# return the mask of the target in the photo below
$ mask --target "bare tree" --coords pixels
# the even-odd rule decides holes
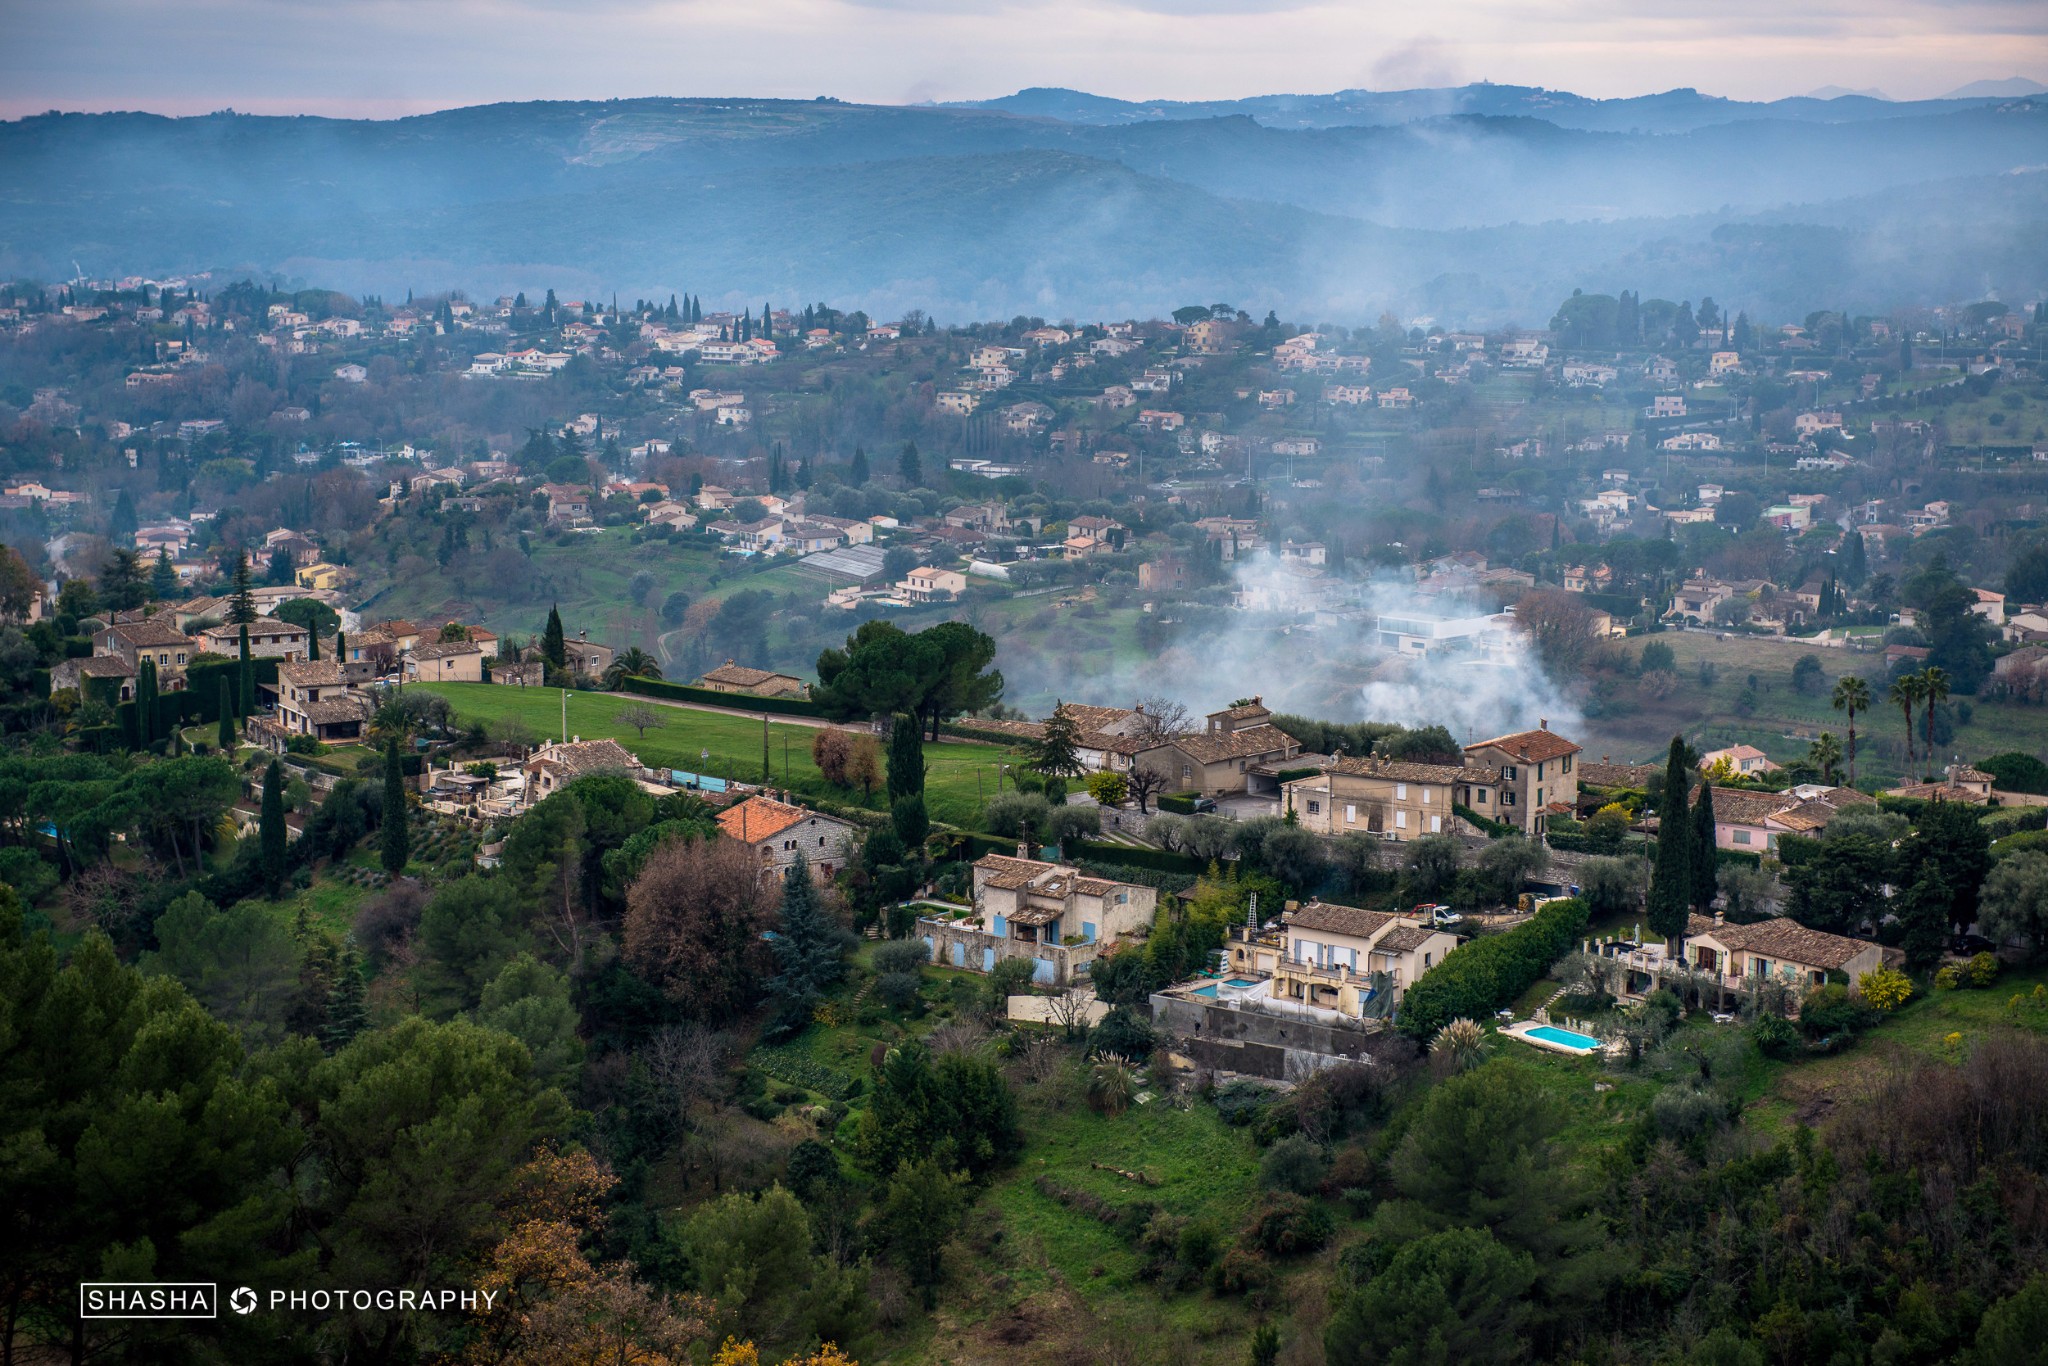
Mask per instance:
[[[1185,704],[1161,695],[1151,695],[1137,700],[1130,734],[1135,738],[1157,743],[1163,743],[1191,733],[1194,728],[1190,712]]]
[[[666,722],[660,710],[647,704],[635,703],[622,708],[614,717],[614,721],[619,725],[632,727],[639,738],[644,740],[645,731],[650,728],[658,729],[665,728]]]
[[[1077,987],[1071,986],[1052,998],[1048,1006],[1048,1012],[1054,1022],[1060,1026],[1068,1042],[1079,1043],[1084,1039],[1089,1027],[1089,1007],[1096,1003],[1092,991],[1085,991]]]
[[[1166,787],[1166,777],[1164,773],[1134,762],[1131,768],[1125,775],[1128,793],[1138,802],[1141,815],[1147,812],[1149,800]]]

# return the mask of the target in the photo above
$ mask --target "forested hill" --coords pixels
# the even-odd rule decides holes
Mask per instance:
[[[1524,114],[1453,113],[1382,126],[1279,128],[1247,115],[1102,124],[970,110],[741,99],[501,104],[384,122],[238,116],[46,115],[0,125],[0,276],[246,271],[392,295],[410,288],[547,289],[662,297],[686,289],[713,301],[831,297],[883,315],[921,306],[941,317],[1155,313],[1195,297],[1342,320],[1425,310],[1471,324],[1546,321],[1548,305],[1572,286],[1620,276],[1679,298],[1711,294],[1783,316],[1822,306],[1878,309],[1982,293],[2028,298],[2048,283],[2047,173],[2048,103],[2030,100],[1887,106],[1884,119],[1747,118],[1674,133],[1591,131]]]

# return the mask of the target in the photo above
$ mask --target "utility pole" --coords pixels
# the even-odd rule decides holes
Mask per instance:
[[[568,740],[568,734],[566,724],[566,706],[568,698],[568,689],[561,689],[561,743],[566,744]]]
[[[770,757],[769,730],[768,715],[764,712],[762,716],[763,733],[762,766],[762,780],[764,785],[772,779],[772,771]]]

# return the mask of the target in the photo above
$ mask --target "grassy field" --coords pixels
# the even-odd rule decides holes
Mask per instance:
[[[1587,751],[1636,760],[1655,759],[1673,733],[1681,733],[1704,749],[1740,741],[1753,744],[1781,763],[1804,755],[1808,743],[1824,729],[1845,738],[1845,717],[1831,707],[1829,696],[1836,678],[1855,673],[1868,681],[1879,706],[1858,717],[1858,777],[1896,778],[1904,768],[1903,721],[1897,709],[1886,703],[1882,653],[1823,647],[1782,639],[1694,632],[1667,632],[1652,638],[1670,646],[1676,659],[1680,688],[1664,699],[1651,699],[1624,685],[1622,709],[1588,722]],[[2048,754],[2048,710],[1981,698],[1955,698],[1970,706],[1971,720],[1957,725],[1953,741],[1943,749],[1977,759],[2009,750]],[[1807,695],[1792,686],[1792,669],[1803,654],[1818,658],[1824,681]],[[1751,676],[1756,678],[1755,711],[1745,718],[1737,708]],[[1710,663],[1716,676],[1711,686],[1700,685],[1700,665]]]
[[[695,601],[717,601],[748,588],[823,599],[828,585],[789,564],[756,571],[743,562],[723,558],[714,546],[651,540],[633,544],[629,528],[612,528],[588,534],[573,534],[560,541],[537,537],[532,543],[532,581],[513,592],[489,582],[455,581],[440,572],[362,585],[374,601],[367,611],[372,619],[398,617],[429,622],[456,619],[522,635],[541,631],[550,605],[558,605],[568,630],[582,630],[621,649],[634,645],[654,653],[662,629],[658,610],[671,593],[682,592]],[[640,606],[631,601],[630,580],[644,570],[653,582]]]
[[[763,723],[755,717],[656,705],[665,725],[647,730],[644,738],[616,719],[623,708],[639,700],[622,694],[572,691],[567,694],[567,732],[575,736],[616,739],[652,767],[700,771],[747,782],[761,781]],[[928,807],[934,819],[972,827],[982,799],[995,793],[996,772],[1007,753],[992,746],[954,741],[925,745]],[[447,697],[462,720],[519,721],[541,738],[558,737],[563,727],[563,693],[549,689],[523,689],[480,684],[419,685]],[[810,756],[815,727],[770,721],[767,730],[772,782],[858,805],[859,793],[827,786]],[[884,799],[878,791],[873,803],[879,810]]]

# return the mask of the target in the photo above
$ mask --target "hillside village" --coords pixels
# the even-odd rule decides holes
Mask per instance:
[[[1891,1323],[1902,1282],[1947,1305],[2023,1300],[2033,1168],[1971,1166],[2038,1109],[2048,1008],[2048,558],[2044,304],[1763,322],[1712,304],[1573,294],[1544,328],[1468,333],[1422,318],[1345,330],[1204,304],[1152,321],[969,324],[701,300],[366,299],[211,280],[0,286],[1,968],[43,993],[102,993],[94,1018],[174,1018],[218,1047],[190,1094],[244,1085],[254,1152],[180,1212],[51,1223],[70,1256],[151,1238],[160,1274],[182,1273],[231,1217],[254,1282],[336,1243],[383,1276],[422,1275],[416,1232],[368,1216],[410,1138],[346,1166],[355,1114],[382,1114],[491,1188],[448,1222],[439,1269],[520,1279],[533,1303],[588,1325],[615,1313],[730,1366],[852,1343],[866,1361],[1007,1357],[1065,1361],[1117,1334],[1151,1335],[1177,1360],[1391,1360],[1397,1314],[1348,1318],[1460,1256],[1557,1288],[1498,1359],[1762,1361],[1760,1343],[1842,1342],[1845,1360],[1943,1360],[1969,1336],[1953,1308]],[[35,1267],[18,1276],[38,1340],[95,1334]],[[1703,1257],[1712,1209],[1805,1270],[1763,1287],[1748,1243]],[[1459,1202],[1497,1180],[1544,1228],[1469,1222]],[[409,1357],[454,1360],[488,1332],[409,1326]],[[1981,1253],[1944,1234],[1959,1201],[1998,1231]],[[1471,1332],[1480,1311],[1421,1305],[1420,1331]],[[125,1105],[138,1083],[108,1062],[88,1104]],[[1933,1176],[1907,1192],[1881,1169],[1908,1148]],[[528,1238],[546,1238],[571,1273],[530,1275]],[[368,1340],[339,1318],[317,1329],[336,1357]],[[1716,1323],[1679,1343],[1668,1321],[1679,1302]],[[1884,1071],[1883,1134],[1853,1124]],[[21,1012],[23,1037],[58,1048],[49,1013]],[[489,1078],[399,1085],[410,1066]]]

